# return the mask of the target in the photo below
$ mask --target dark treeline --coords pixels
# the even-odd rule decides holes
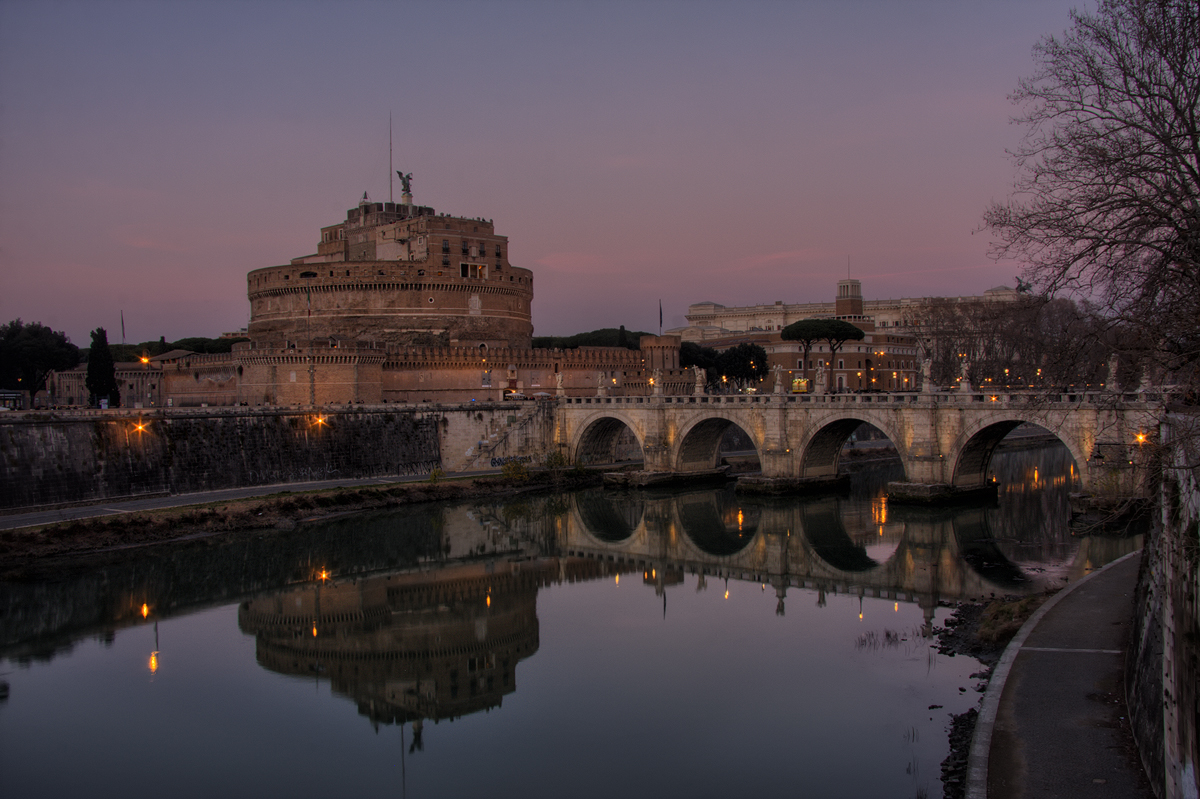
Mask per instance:
[[[114,361],[119,362],[137,361],[144,354],[152,357],[175,350],[182,350],[205,354],[217,354],[231,352],[234,343],[250,340],[246,338],[218,338],[190,337],[171,342],[166,341],[164,336],[159,339],[133,344],[109,344]],[[81,351],[86,361],[88,354],[88,348]]]
[[[699,367],[706,371],[706,390],[710,393],[731,393],[758,386],[768,374],[768,358],[765,349],[757,344],[745,343],[719,352],[712,348],[699,345],[693,342],[683,342],[680,349],[680,364],[682,368]]]
[[[541,336],[532,338],[532,347],[542,349],[573,349],[586,346],[605,347],[622,347],[633,350],[639,349],[640,337],[652,334],[641,331],[628,331],[622,326],[618,328],[604,328],[568,336]]]
[[[1111,355],[1118,357],[1118,383],[1127,389],[1137,385],[1146,362],[1143,354],[1147,348],[1141,336],[1088,305],[1068,299],[1024,295],[1015,303],[984,301],[961,302],[933,297],[914,307],[913,319],[909,322],[921,348],[921,357],[931,361],[931,378],[936,385],[952,386],[962,374],[965,361],[968,379],[977,386],[1032,386],[1048,388],[1097,387],[1108,380],[1108,362]]]

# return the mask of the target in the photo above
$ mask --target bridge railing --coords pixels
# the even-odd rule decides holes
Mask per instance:
[[[946,406],[974,406],[978,405],[1019,406],[1054,404],[1103,406],[1118,403],[1153,403],[1163,401],[1164,395],[1158,392],[1139,392],[1127,393],[1090,390],[1075,392],[1017,391],[963,391],[866,393],[725,395],[568,397],[558,399],[559,404],[571,406],[606,405],[628,406],[667,405],[719,405],[724,406],[773,405],[850,406],[859,405],[890,406],[924,403]]]

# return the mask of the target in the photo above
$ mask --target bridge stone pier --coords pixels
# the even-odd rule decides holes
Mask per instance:
[[[560,401],[555,417],[555,443],[571,462],[611,463],[621,437],[632,435],[642,448],[644,463],[641,484],[718,469],[720,439],[731,426],[739,427],[753,442],[761,464],[763,482],[783,490],[836,479],[843,445],[856,427],[865,422],[881,430],[893,442],[904,469],[905,481],[893,484],[888,495],[900,500],[937,501],[987,487],[989,463],[1002,438],[1024,422],[1042,427],[1065,444],[1074,458],[1083,493],[1099,496],[1145,496],[1147,476],[1167,398],[1163,394],[1106,392],[1052,393],[1030,392],[678,396],[569,398]]]

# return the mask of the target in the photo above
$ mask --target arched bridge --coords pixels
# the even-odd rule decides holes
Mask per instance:
[[[1002,439],[1019,424],[1032,423],[1057,436],[1069,449],[1077,464],[1082,491],[1094,495],[1141,496],[1162,410],[1164,396],[1145,392],[1129,394],[1098,391],[1058,394],[1040,392],[859,394],[608,397],[562,398],[556,412],[556,444],[571,462],[612,462],[612,455],[631,435],[642,448],[646,474],[655,475],[698,473],[719,467],[721,438],[732,425],[742,429],[757,450],[764,478],[782,481],[821,481],[836,478],[843,444],[861,423],[869,423],[887,435],[895,447],[915,496],[931,496],[982,488],[986,484],[991,456]]]

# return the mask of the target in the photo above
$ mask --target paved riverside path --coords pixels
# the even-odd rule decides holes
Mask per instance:
[[[1102,799],[1151,799],[1153,795],[1131,743],[1128,727],[1123,674],[1124,659],[1133,609],[1133,597],[1141,551],[1125,556],[1068,587],[1045,604],[1018,633],[995,669],[977,724],[968,768],[967,799],[1044,799],[1050,797],[1078,797]]]
[[[341,487],[351,487],[423,481],[429,479],[427,474],[398,477],[379,477],[305,482],[246,487],[176,495],[156,496],[147,498],[104,502],[20,513],[0,514],[0,530],[5,530],[59,523],[73,520],[140,511],[180,507],[291,492],[315,491]],[[494,474],[499,470],[455,473],[449,476],[455,478]]]

